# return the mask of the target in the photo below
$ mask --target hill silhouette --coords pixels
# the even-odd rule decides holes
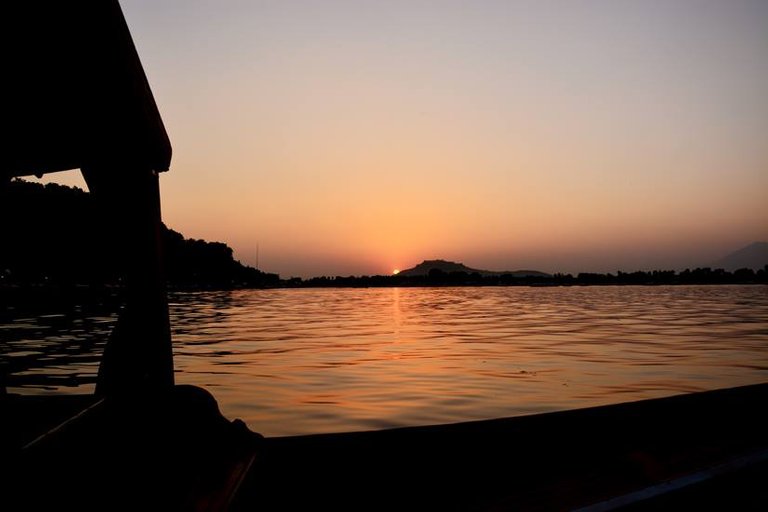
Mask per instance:
[[[536,277],[550,277],[550,274],[538,271],[532,270],[500,271],[481,270],[468,267],[461,263],[453,262],[440,259],[434,260],[425,260],[412,268],[401,271],[398,275],[404,277],[426,276],[436,272],[443,272],[447,274],[458,272],[463,272],[469,274],[478,274],[483,277],[499,276],[508,275],[515,278]]]
[[[5,225],[0,246],[0,284],[115,284],[120,281],[114,263],[116,249],[105,234],[114,229],[98,211],[91,195],[81,189],[51,183],[44,185],[16,179],[6,183],[0,188],[0,215]],[[279,275],[265,273],[234,260],[232,249],[223,243],[185,238],[182,234],[163,225],[162,230],[166,276],[170,286],[190,288],[213,288],[247,286],[273,286],[279,283]]]
[[[714,268],[722,268],[729,271],[733,271],[744,268],[755,270],[763,269],[768,263],[768,242],[754,242],[724,257],[713,264]]]

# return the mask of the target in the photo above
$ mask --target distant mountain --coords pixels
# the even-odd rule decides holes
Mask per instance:
[[[713,268],[722,268],[728,271],[732,271],[743,268],[749,268],[755,270],[763,269],[768,263],[768,242],[755,242],[728,255],[713,264]]]
[[[430,271],[440,271],[449,274],[455,272],[464,272],[468,274],[477,273],[483,276],[491,276],[510,275],[517,278],[530,277],[551,277],[550,274],[533,270],[497,271],[481,270],[468,267],[463,264],[444,260],[436,259],[438,260],[426,260],[412,268],[401,271],[398,275],[407,277],[416,276],[426,276],[430,274]]]

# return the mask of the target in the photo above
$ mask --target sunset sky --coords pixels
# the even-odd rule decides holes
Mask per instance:
[[[756,240],[768,240],[768,2],[759,0],[453,1],[449,0],[261,1],[124,0],[120,1],[174,147],[173,163],[161,180],[164,222],[187,236],[227,242],[241,261],[259,267],[283,276],[386,274],[435,257],[460,261],[472,267],[499,270],[531,269],[568,272],[676,268],[705,264]],[[71,172],[57,181],[78,182]]]

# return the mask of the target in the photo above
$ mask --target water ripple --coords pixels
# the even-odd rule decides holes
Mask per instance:
[[[226,416],[243,418],[253,429],[269,435],[281,435],[354,430],[459,421],[543,412],[767,381],[768,373],[768,289],[764,286],[720,286],[523,288],[300,289],[181,293],[170,296],[177,382],[206,386],[215,393]],[[37,318],[8,309],[0,315],[0,351],[10,390],[18,392],[80,392],[92,390],[103,343],[116,318],[115,313],[82,306],[67,313],[47,312]]]
[[[218,356],[239,362],[230,374],[216,381],[216,392],[226,413],[243,418],[255,429],[271,435],[365,429],[383,425],[397,426],[509,416],[765,381],[768,364],[768,295],[765,287],[734,286],[692,287],[466,288],[451,288],[251,291],[175,297],[176,345],[186,347],[183,358],[177,350],[177,364],[182,370],[178,379],[206,386],[211,380],[205,368],[215,363],[207,357],[217,340],[229,352]],[[208,309],[216,312],[216,332],[201,332],[196,328]],[[318,398],[319,389],[333,399]],[[193,344],[202,350],[188,351]]]

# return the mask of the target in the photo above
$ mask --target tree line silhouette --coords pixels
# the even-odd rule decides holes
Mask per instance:
[[[109,222],[97,209],[92,196],[80,189],[51,183],[44,185],[15,179],[0,186],[0,213],[4,226],[0,248],[0,283],[7,285],[89,285],[93,286],[121,284],[114,262],[117,250],[114,236],[107,236],[113,229]],[[279,275],[261,272],[234,259],[232,249],[224,243],[187,239],[180,233],[163,226],[162,231],[166,277],[171,288],[195,288],[265,287],[279,285]]]
[[[672,270],[665,270],[607,273],[579,273],[575,276],[571,274],[557,273],[551,276],[531,276],[519,277],[509,274],[486,276],[479,273],[455,272],[445,272],[439,269],[433,269],[423,276],[338,276],[324,276],[307,279],[293,278],[285,282],[285,286],[302,287],[396,287],[429,286],[566,286],[589,285],[670,285],[693,284],[768,284],[768,264],[765,268],[755,271],[751,269],[740,269],[734,272],[729,272],[722,269],[703,268],[689,269],[679,272]]]

